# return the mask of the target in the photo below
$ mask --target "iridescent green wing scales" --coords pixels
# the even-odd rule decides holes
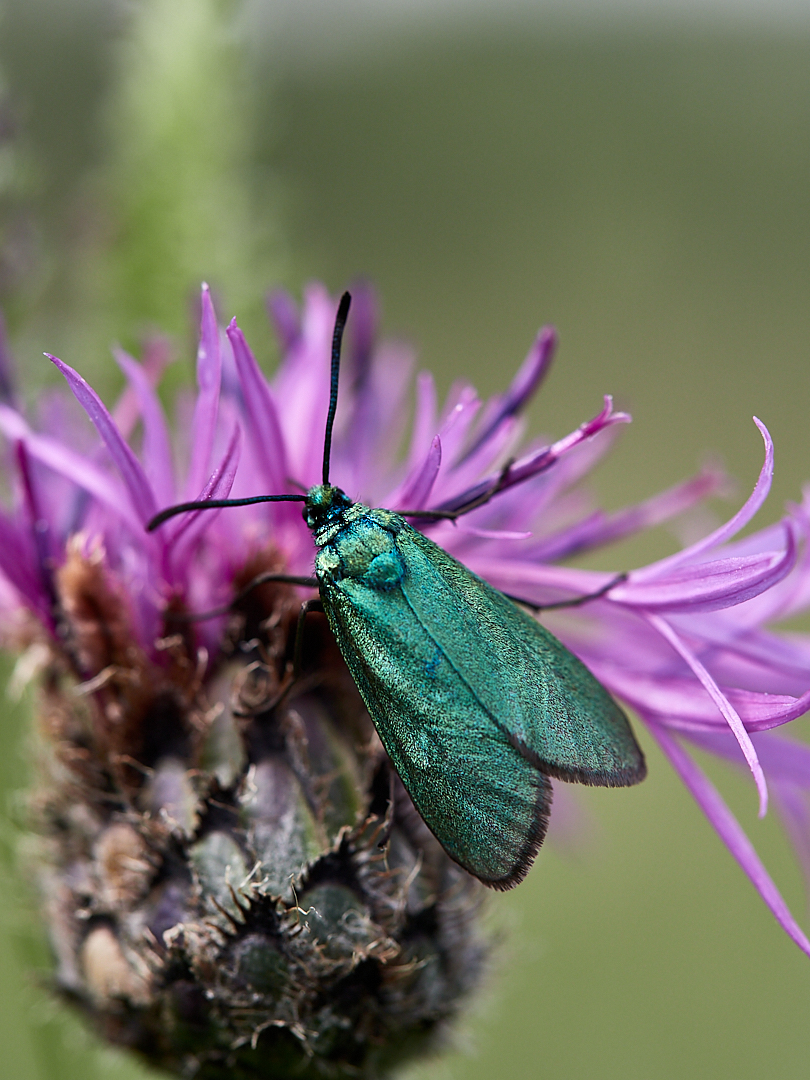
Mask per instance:
[[[398,586],[381,592],[356,579],[344,578],[338,582],[321,579],[321,593],[325,609],[339,645],[390,758],[424,820],[450,856],[476,877],[495,888],[509,888],[524,877],[545,834],[551,798],[551,782],[528,762],[500,725],[496,724],[437,643],[429,626],[417,615]]]
[[[408,572],[400,585],[410,608],[422,624],[429,626],[431,635],[456,671],[461,675],[482,708],[542,771],[563,779],[604,786],[625,786],[639,782],[646,773],[644,758],[623,712],[585,666],[537,621],[469,571],[422,534],[405,525],[395,538]]]

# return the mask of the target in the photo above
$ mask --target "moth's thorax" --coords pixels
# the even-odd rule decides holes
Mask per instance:
[[[358,581],[370,588],[385,591],[398,585],[405,575],[405,564],[397,546],[396,536],[405,523],[398,515],[379,509],[370,509],[362,504],[353,504],[336,520],[315,534],[316,543],[321,547],[315,561],[316,576],[335,582],[347,579]]]

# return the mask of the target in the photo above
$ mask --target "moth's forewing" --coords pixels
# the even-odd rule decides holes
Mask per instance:
[[[449,855],[474,875],[493,887],[507,888],[522,880],[545,834],[551,798],[550,775],[592,784],[623,785],[635,783],[645,775],[644,760],[625,715],[580,661],[538,623],[395,514],[354,505],[351,520],[334,534],[315,561],[324,607],[338,643],[388,753],[421,815]]]
[[[324,606],[342,652],[392,762],[425,822],[450,856],[472,874],[493,887],[508,888],[523,879],[546,832],[552,785],[545,776],[531,765],[483,709],[465,681],[441,651],[430,632],[410,608],[399,587],[380,592],[357,579],[346,579],[322,587]]]
[[[625,714],[587,668],[536,620],[476,576],[423,535],[408,527],[397,535],[397,544],[409,572],[402,583],[403,593],[415,615],[428,627],[434,640],[471,689],[483,710],[549,775],[584,783],[607,786],[625,786],[637,783],[647,774],[644,759]]]

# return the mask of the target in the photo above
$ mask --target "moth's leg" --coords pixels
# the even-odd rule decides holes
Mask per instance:
[[[454,521],[461,516],[488,503],[492,498],[507,486],[510,472],[514,460],[510,459],[504,466],[498,476],[492,484],[477,496],[455,508],[446,510],[439,509],[433,510],[397,511],[404,517],[420,518],[428,521],[433,520],[449,520]]]
[[[301,685],[302,655],[304,622],[307,614],[312,611],[323,611],[323,606],[320,598],[313,598],[302,603],[297,619],[294,643],[293,663],[286,662],[275,696],[261,703],[261,708],[252,714],[245,713],[241,715],[252,715],[256,717],[266,716],[272,714],[288,696],[297,684]]]
[[[628,573],[620,573],[600,589],[588,594],[567,600],[554,602],[547,604],[538,604],[508,593],[503,594],[510,599],[536,612],[576,607],[603,597],[615,587],[625,582],[628,577]]]
[[[275,582],[296,585],[304,587],[317,588],[318,584],[316,578],[268,572],[264,572],[253,578],[229,603],[205,612],[193,613],[166,613],[165,617],[168,622],[185,623],[203,621],[229,613],[257,587],[268,582]]]
[[[311,576],[303,576],[289,575],[271,572],[263,572],[254,577],[231,601],[229,608],[233,608],[248,596],[254,589],[263,584],[272,582],[296,585],[304,587],[317,588],[318,584],[317,579]]]
[[[292,675],[292,682],[296,681],[300,675],[302,666],[301,661],[303,644],[304,622],[308,613],[313,611],[324,612],[323,604],[320,598],[313,598],[304,602],[300,608],[297,622],[294,647]]]
[[[292,665],[288,661],[284,667],[275,696],[268,700],[262,702],[260,710],[251,715],[258,716],[266,716],[273,713],[289,695],[300,679],[302,666],[301,662],[303,641],[304,622],[307,614],[311,611],[324,611],[320,598],[314,598],[304,602],[299,611],[296,626]]]

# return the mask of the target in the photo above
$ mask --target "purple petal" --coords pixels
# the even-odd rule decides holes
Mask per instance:
[[[227,498],[231,490],[239,463],[241,430],[235,425],[222,458],[195,501],[203,502],[209,499],[218,499]],[[175,563],[180,564],[193,544],[209,529],[219,515],[221,508],[205,511],[201,510],[185,514],[168,541]]]
[[[761,761],[771,780],[776,783],[787,782],[810,790],[810,746],[787,736],[783,733],[769,732],[756,735],[754,741]],[[739,747],[727,732],[702,731],[688,735],[689,740],[700,747],[737,765],[744,767]]]
[[[786,680],[803,691],[806,686],[810,667],[810,643],[799,635],[778,634],[758,629],[749,629],[743,617],[745,604],[736,608],[709,614],[671,614],[668,620],[685,633],[700,640],[705,649],[711,649],[715,665],[723,664],[725,670],[732,670],[735,665],[748,670],[748,679],[754,669],[761,674],[770,673],[777,678],[781,689],[785,688]]]
[[[297,342],[301,332],[300,317],[298,307],[289,293],[283,290],[275,290],[268,295],[267,300],[268,313],[271,319],[283,353],[289,352]]]
[[[500,490],[506,490],[548,469],[574,448],[615,424],[630,422],[630,416],[622,412],[613,413],[611,396],[605,396],[603,409],[597,415],[551,446],[540,448],[512,465]],[[443,510],[457,510],[474,501],[493,487],[499,479],[498,474],[492,474],[465,492],[432,508]]]
[[[607,427],[620,423],[630,423],[633,419],[627,412],[613,412],[612,396],[605,394],[603,408],[596,416],[580,425],[575,431],[552,445],[549,452],[555,457],[560,457],[575,446],[599,433]]]
[[[135,454],[121,436],[108,411],[96,393],[77,372],[56,357],[46,354],[62,372],[76,398],[85,410],[104,441],[123,479],[133,507],[141,523],[146,524],[157,511],[155,498],[148,480]]]
[[[691,793],[721,838],[760,894],[778,922],[791,938],[806,954],[810,955],[810,942],[793,918],[779,891],[757,855],[749,839],[713,785],[680,745],[655,723],[649,723],[649,729]]]
[[[37,483],[25,439],[16,442],[14,449],[22,488],[23,502],[27,515],[32,547],[39,576],[52,607],[56,604],[56,591],[53,579],[53,570],[58,553],[53,538],[50,521],[44,510],[42,494]]]
[[[533,549],[533,557],[545,560],[563,559],[593,548],[609,544],[667,521],[718,491],[725,481],[725,475],[716,469],[707,469],[696,476],[648,499],[612,514],[599,510],[574,525],[542,539],[541,545]]]
[[[462,456],[463,447],[466,442],[469,431],[482,406],[474,388],[466,384],[460,384],[451,391],[452,407],[446,407],[439,428],[443,450],[443,458],[447,466],[453,468]]]
[[[282,404],[279,420],[283,431],[289,468],[294,479],[305,486],[318,482],[321,470],[324,428],[328,408],[330,348],[337,304],[322,286],[310,285],[306,289],[300,334],[290,351],[285,355],[273,381],[274,398]],[[342,411],[339,404],[337,422],[341,422]]]
[[[89,459],[72,451],[68,446],[49,437],[32,433],[19,413],[0,403],[0,428],[8,439],[24,439],[31,456],[85,490],[112,510],[119,517],[126,521],[137,532],[141,532],[143,523],[133,514],[131,504],[123,489]]]
[[[806,877],[810,879],[810,761],[810,747],[779,734],[771,733],[756,736],[757,750],[771,785],[774,803],[800,861]],[[690,740],[702,749],[719,756],[738,765],[743,764],[737,743],[727,735],[701,733],[689,735]]]
[[[436,429],[436,394],[435,383],[430,372],[419,372],[416,381],[414,414],[411,441],[408,457],[409,468],[415,468],[423,458],[431,443],[432,436]]]
[[[610,572],[603,572],[529,562],[505,554],[497,557],[488,556],[479,551],[474,551],[467,565],[496,588],[513,596],[524,598],[529,603],[545,604],[559,599],[574,598],[596,592],[614,580],[616,575]]]
[[[808,534],[806,530],[804,534],[805,540],[804,549],[793,572],[785,582],[777,586],[748,606],[749,616],[759,625],[784,619],[803,612],[810,606],[810,546],[807,542]]]
[[[726,523],[696,543],[671,556],[633,572],[633,581],[637,582],[658,577],[678,566],[723,543],[742,529],[761,507],[770,490],[773,474],[774,457],[772,440],[766,427],[755,416],[754,421],[762,434],[766,450],[765,460],[753,491],[741,509]]]
[[[212,498],[225,498],[230,493],[239,457],[241,430],[235,423],[223,456],[193,501],[202,502]],[[188,531],[193,524],[201,519],[205,522],[213,522],[219,515],[221,508],[207,511],[190,511],[179,516],[168,523],[165,530],[170,534],[169,546],[174,546]],[[228,492],[223,493],[226,483]]]
[[[637,584],[635,572],[631,572],[628,580],[611,591],[611,601],[634,607],[642,607],[650,611],[672,611],[709,612],[737,605],[756,596],[785,578],[795,564],[796,552],[795,536],[790,528],[786,528],[786,546],[784,552],[767,552],[756,555],[724,559],[683,566],[666,576]]]
[[[481,476],[490,472],[494,469],[500,471],[506,461],[513,460],[523,433],[523,424],[517,417],[507,417],[484,443],[472,453],[465,453],[445,471],[441,487],[446,493],[463,491],[479,482]],[[509,504],[509,493],[497,500],[497,509],[493,507],[483,511],[484,516],[494,513],[500,521]],[[526,519],[525,504],[520,513],[521,523]],[[519,496],[516,506],[520,506],[522,501]],[[438,490],[434,498],[439,499]]]
[[[558,500],[562,501],[563,494],[580,480],[588,475],[592,470],[612,448],[613,442],[619,432],[614,424],[601,431],[598,439],[585,440],[572,449],[570,453],[556,460],[553,469],[541,470],[536,477],[529,479],[533,482],[532,505],[539,496],[543,508],[541,514],[545,517],[549,510],[557,516],[561,513],[557,505]],[[584,497],[581,491],[574,495],[580,505],[584,505]]]
[[[599,680],[632,708],[642,712],[667,728],[673,728],[691,735],[703,731],[728,733],[728,726],[703,686],[694,679],[673,677],[647,673],[613,664],[591,663],[590,667]],[[724,686],[721,690],[739,715],[749,733],[772,729],[802,716],[810,710],[810,690],[800,697],[770,694]]]
[[[32,545],[21,536],[17,523],[0,511],[0,570],[42,620],[47,624],[51,616],[51,603],[47,591],[34,563]]]
[[[581,489],[570,490],[609,450],[618,429],[614,427],[604,431],[598,440],[582,443],[556,462],[554,467],[529,478],[523,487],[515,487],[499,494],[496,498],[475,511],[475,521],[490,528],[493,521],[499,527],[520,528],[528,524],[533,528],[535,539],[520,550],[521,563],[542,564],[556,557],[555,552],[566,549],[569,541],[568,530],[572,531],[574,540],[582,527],[587,532],[587,525],[583,525],[583,517],[589,506],[587,494]],[[447,542],[453,547],[452,535],[448,535]],[[593,521],[595,515],[590,515],[584,522]]]
[[[169,343],[166,339],[156,336],[147,341],[142,368],[148,386],[152,389],[158,385],[164,369],[171,358]],[[127,385],[111,412],[112,419],[123,437],[128,440],[141,414],[139,399],[132,385]]]
[[[268,494],[282,493],[287,490],[287,468],[284,442],[273,395],[242,333],[233,319],[227,330],[243,392],[243,398],[250,434],[263,468]]]
[[[394,495],[391,504],[391,508],[418,509],[423,508],[431,492],[440,469],[442,457],[442,448],[440,435],[436,435],[432,442],[426,458],[419,467],[412,471],[403,484],[399,493]]]
[[[343,410],[338,410],[338,424],[333,445],[333,475],[346,490],[365,492],[377,505],[390,483],[391,463],[396,459],[406,419],[408,393],[411,380],[412,355],[408,348],[388,344],[375,352],[374,362],[355,389],[355,393],[345,401]]]
[[[197,373],[198,393],[191,430],[192,440],[191,460],[186,483],[186,495],[191,500],[204,484],[207,475],[215,437],[220,391],[222,366],[218,326],[208,286],[203,284],[201,296],[201,319],[200,340],[197,356]]]
[[[174,498],[175,490],[170,440],[163,410],[158,397],[149,381],[146,371],[134,359],[121,349],[113,349],[113,356],[124,373],[137,398],[143,422],[143,452],[144,468],[159,503],[168,505]]]
[[[480,433],[476,437],[466,456],[470,456],[486,442],[505,420],[519,413],[531,398],[545,377],[551,365],[557,343],[556,329],[548,325],[539,331],[532,347],[506,393],[498,396],[488,403],[482,416]]]
[[[767,786],[762,768],[753,744],[738,714],[704,666],[667,622],[659,616],[648,614],[644,617],[661,635],[689,666],[706,690],[727,722],[738,742],[754,778],[759,794],[759,816],[763,817],[767,811]]]

